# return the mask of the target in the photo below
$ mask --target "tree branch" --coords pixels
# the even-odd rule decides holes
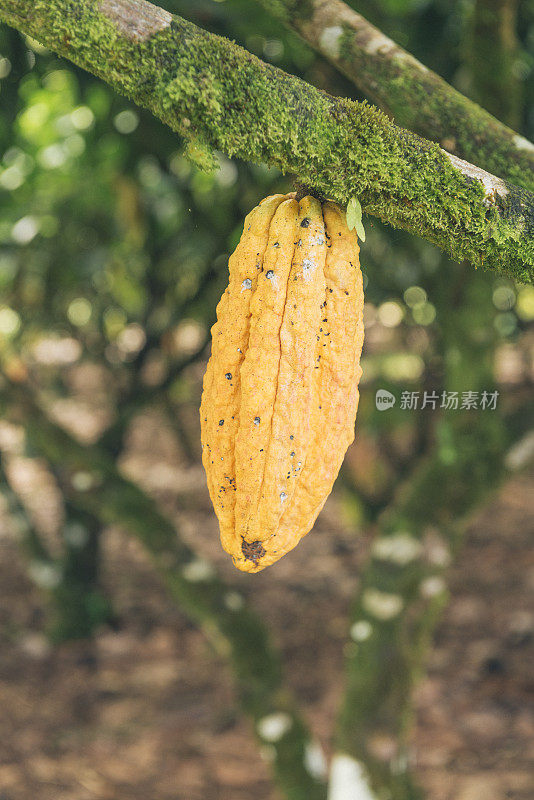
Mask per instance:
[[[114,88],[135,100],[184,136],[256,163],[265,162],[295,176],[342,204],[357,194],[365,211],[435,243],[456,260],[468,259],[476,266],[484,266],[527,282],[534,278],[534,197],[528,192],[449,155],[438,146],[394,125],[384,114],[366,104],[334,98],[261,61],[229,41],[209,33],[142,0],[88,0],[82,4],[73,0],[2,0],[0,18],[109,82]]]
[[[441,144],[443,148],[462,158],[482,165],[488,170],[530,191],[534,191],[534,145],[497,120],[492,115],[447,84],[441,77],[427,68],[341,0],[279,0],[275,4],[270,0],[256,0],[266,9],[280,18],[351,80],[365,95],[396,120],[398,124]],[[486,69],[486,80],[500,81],[498,74]],[[494,5],[502,0],[488,0]]]

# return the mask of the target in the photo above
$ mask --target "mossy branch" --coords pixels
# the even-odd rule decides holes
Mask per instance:
[[[398,124],[440,144],[446,150],[530,191],[534,191],[534,145],[453,88],[341,0],[257,0],[263,6],[282,20],[351,80],[364,95],[393,117]],[[512,3],[507,3],[505,8],[499,8],[499,34],[502,38],[510,32],[509,7]],[[490,38],[478,43],[471,56],[478,64],[490,47],[498,44]],[[502,69],[487,69],[483,70],[486,82],[503,85]],[[515,90],[505,105],[492,104],[495,112],[507,108],[511,99],[517,100]],[[500,0],[483,0],[486,5],[503,6]],[[478,24],[482,2],[477,2],[476,11]],[[506,61],[505,78],[509,78],[509,65]]]
[[[142,0],[88,0],[82,4],[72,0],[2,0],[0,18],[97,75],[153,113],[185,137],[196,140],[234,156],[275,166],[342,204],[356,194],[365,211],[436,244],[456,260],[468,259],[474,266],[484,266],[526,282],[534,278],[534,197],[529,193],[443,151],[438,146],[394,125],[382,112],[363,103],[332,97],[263,62],[238,46]]]

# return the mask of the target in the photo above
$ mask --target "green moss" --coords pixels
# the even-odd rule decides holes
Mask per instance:
[[[0,15],[58,52],[95,73],[186,137],[252,162],[273,165],[343,204],[353,195],[358,196],[365,211],[433,242],[455,258],[504,272],[522,281],[532,280],[534,259],[534,214],[531,197],[511,186],[508,207],[495,209],[492,220],[488,220],[482,185],[458,172],[438,147],[396,127],[383,113],[365,103],[334,98],[263,62],[229,41],[206,32],[180,18],[143,39],[133,39],[100,11],[101,5],[92,0],[81,5],[73,0],[34,3],[6,0]],[[28,18],[20,22],[20,8],[28,8]]]
[[[422,74],[420,68],[410,59],[378,59],[373,55],[366,56],[354,41],[354,31],[347,26],[340,41],[340,66],[348,76],[358,75],[358,84],[366,87],[368,75],[374,89],[370,89],[370,96],[393,115],[397,123],[442,144],[461,157],[479,165],[486,170],[530,191],[534,191],[534,171],[532,154],[518,148],[514,142],[515,132],[499,122],[486,111],[455,90],[434,73],[427,71]]]
[[[216,169],[218,164],[214,150],[198,139],[190,139],[187,143],[185,150],[185,155],[192,164],[208,174],[213,173]]]

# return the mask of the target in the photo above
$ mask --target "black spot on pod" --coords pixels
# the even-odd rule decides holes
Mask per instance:
[[[256,416],[254,419],[254,423],[257,427],[260,424],[260,420],[261,421],[259,416]]]
[[[271,279],[274,275],[274,271],[272,270],[268,270],[266,273],[266,277],[267,279]]]
[[[223,426],[224,424],[224,419],[220,419],[222,420],[219,420],[219,426]]]
[[[228,380],[231,380],[232,378],[232,374],[229,372],[225,374],[225,378]]]
[[[304,228],[308,228],[310,224],[311,221],[310,218],[306,217],[304,217],[300,225],[300,226]]]

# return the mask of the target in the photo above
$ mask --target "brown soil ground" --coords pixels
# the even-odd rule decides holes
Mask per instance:
[[[106,531],[104,542],[104,578],[119,620],[118,631],[101,630],[92,645],[80,641],[52,649],[43,633],[46,621],[44,599],[28,577],[14,534],[0,517],[0,800],[278,800],[248,724],[238,713],[230,673],[185,616],[169,601],[140,546],[116,528]],[[534,475],[512,479],[470,525],[459,563],[450,570],[451,600],[435,636],[426,677],[417,689],[414,746],[418,774],[430,800],[530,800],[534,795],[534,550]],[[256,576],[238,575],[220,552],[215,524],[204,489],[192,493],[186,505],[169,487],[179,485],[172,451],[147,471],[147,453],[157,447],[149,422],[124,464],[131,476],[144,476],[149,489],[155,489],[169,513],[174,514],[188,540],[220,566],[222,573],[245,593],[270,626],[283,651],[289,679],[319,740],[328,751],[341,691],[348,608],[368,544],[341,525],[335,495],[328,501],[315,532],[276,566]],[[180,473],[188,488],[204,484],[198,466]],[[54,500],[44,510],[54,518]]]

